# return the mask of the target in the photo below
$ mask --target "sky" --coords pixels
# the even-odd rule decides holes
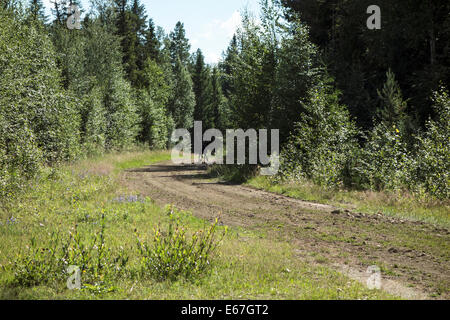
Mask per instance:
[[[169,1],[161,0],[141,0],[141,3],[145,5],[148,17],[153,19],[156,25],[164,28],[167,33],[174,29],[176,23],[179,21],[183,22],[186,30],[186,36],[190,41],[192,53],[200,48],[204,55],[207,63],[217,63],[221,57],[222,53],[228,46],[233,34],[239,25],[241,20],[240,11],[246,8],[256,13],[259,12],[258,0],[173,0]],[[50,15],[50,0],[43,0],[47,10],[47,14]],[[81,0],[82,5],[85,10],[89,8],[89,0]]]

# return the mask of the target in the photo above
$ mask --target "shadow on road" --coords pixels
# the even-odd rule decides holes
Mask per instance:
[[[202,180],[213,179],[213,177],[207,173],[207,165],[195,165],[190,164],[182,165],[177,165],[173,164],[167,165],[159,164],[161,165],[152,165],[141,168],[132,169],[126,170],[126,172],[135,173],[167,173],[167,175],[162,175],[158,177],[165,178],[172,178],[178,180]],[[209,184],[228,185],[239,185],[242,183],[231,181],[216,181],[214,182],[195,182],[191,184],[196,185]],[[190,174],[185,174],[186,172],[190,172]]]
[[[207,168],[206,165],[150,165],[152,166],[148,166],[141,168],[127,170],[127,172],[131,172],[140,173],[150,172],[154,173],[159,172],[163,173],[165,172],[169,173],[170,172],[196,171],[206,171]]]

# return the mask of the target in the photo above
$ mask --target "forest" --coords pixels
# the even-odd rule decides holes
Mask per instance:
[[[52,17],[45,16],[42,2],[37,0],[26,2],[3,0],[1,9],[0,84],[0,193],[4,195],[18,189],[38,172],[40,165],[54,165],[89,155],[128,148],[139,143],[153,149],[170,148],[170,134],[176,128],[192,128],[194,121],[202,121],[204,129],[215,128],[222,130],[229,128],[280,129],[282,145],[282,179],[306,179],[323,186],[378,190],[406,190],[448,200],[450,167],[449,136],[450,31],[449,2],[443,1],[379,1],[383,9],[383,26],[381,30],[368,30],[365,21],[366,1],[261,1],[261,14],[259,18],[250,12],[244,12],[242,24],[217,65],[207,65],[200,48],[193,55],[182,21],[168,34],[154,23],[139,0],[93,1],[93,6],[86,14],[79,29],[67,29],[68,7],[77,1],[53,1]]]
[[[376,0],[381,12],[380,28],[369,28],[367,8],[375,3],[363,0],[259,0],[259,12],[241,8],[241,22],[217,63],[208,63],[203,51],[194,47],[181,17],[170,32],[155,24],[151,6],[145,6],[142,0],[91,0],[88,9],[78,0],[51,0],[47,11],[42,0],[0,0],[0,299],[95,299],[99,298],[142,299],[393,299],[398,298],[449,299],[450,109],[450,2],[443,0]],[[252,164],[179,165],[169,162],[175,129],[186,129],[194,136],[194,122],[202,121],[202,130],[279,130],[280,169],[276,175],[265,177],[261,173],[265,166]],[[366,284],[367,267],[383,275],[383,287],[373,288]],[[83,273],[77,287],[67,281],[73,271]],[[75,7],[83,14],[76,22],[77,13]]]

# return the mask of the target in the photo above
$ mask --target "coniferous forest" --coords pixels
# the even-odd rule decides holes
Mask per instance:
[[[51,15],[47,15],[42,0],[0,0],[0,195],[3,211],[12,205],[6,203],[33,188],[48,168],[54,169],[86,159],[135,150],[171,150],[171,133],[178,128],[193,129],[194,121],[203,121],[203,129],[280,129],[280,172],[263,183],[271,184],[302,183],[326,190],[383,192],[399,194],[442,206],[447,220],[450,189],[450,3],[444,0],[378,0],[376,4],[382,8],[382,24],[379,30],[368,30],[366,9],[374,1],[358,0],[260,0],[260,12],[241,11],[242,21],[218,63],[207,64],[202,50],[193,47],[186,35],[185,25],[180,20],[169,33],[154,23],[151,7],[147,8],[138,0],[92,0],[90,8],[82,8],[78,0],[52,0]],[[213,166],[212,171],[244,180],[254,178],[256,165],[227,167]],[[67,28],[70,5],[79,5],[83,14],[79,28]]]
[[[203,122],[204,129],[251,128],[280,128],[283,153],[283,175],[292,178],[307,178],[320,185],[370,189],[406,189],[444,199],[449,198],[449,106],[448,85],[450,81],[450,32],[449,4],[445,1],[403,1],[385,4],[383,28],[376,32],[366,29],[365,15],[355,14],[368,6],[364,1],[261,1],[261,19],[249,12],[244,15],[242,27],[233,37],[219,64],[207,66],[200,48],[192,54],[182,21],[168,34],[154,24],[143,5],[137,0],[96,1],[84,17],[79,30],[66,28],[67,7],[77,1],[54,1],[51,17],[45,16],[41,0],[32,0],[27,3],[16,1],[2,1],[1,68],[1,194],[18,186],[36,173],[41,164],[52,165],[87,155],[125,149],[135,144],[144,144],[150,148],[161,149],[170,147],[169,138],[174,128],[192,128],[194,120]]]

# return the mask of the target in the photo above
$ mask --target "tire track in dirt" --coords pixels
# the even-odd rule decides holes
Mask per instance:
[[[368,276],[366,272],[368,266],[375,264],[382,266],[383,290],[410,299],[425,299],[429,298],[448,299],[450,279],[449,254],[450,234],[448,230],[435,227],[429,224],[395,219],[381,215],[369,215],[342,210],[330,206],[302,201],[238,185],[221,183],[209,178],[204,167],[192,165],[175,165],[169,162],[124,172],[124,182],[131,190],[150,197],[159,205],[174,204],[180,209],[192,211],[198,217],[211,221],[220,215],[221,223],[232,226],[261,228],[271,237],[289,241],[295,244],[297,256],[311,263],[326,265],[364,283]],[[321,257],[318,263],[317,254]]]

